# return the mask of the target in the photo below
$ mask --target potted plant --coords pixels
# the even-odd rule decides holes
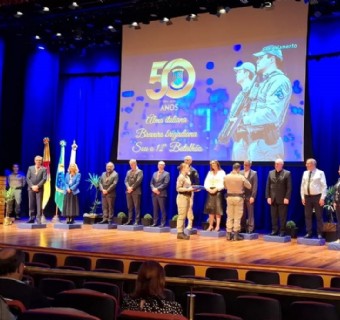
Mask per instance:
[[[335,188],[336,187],[332,186],[328,188],[327,187],[327,191],[323,208],[325,209],[326,214],[324,218],[325,221],[323,225],[323,235],[326,240],[326,242],[331,242],[337,240],[336,231],[336,225],[334,217],[335,213],[335,209],[333,205],[334,202]]]
[[[127,222],[127,215],[123,212],[119,212],[117,216],[113,218],[114,223],[118,225],[121,225]]]
[[[153,216],[152,218],[151,214],[147,213],[148,214],[145,214],[141,220],[143,226],[149,226],[151,225],[153,221]]]
[[[176,213],[176,216],[175,214],[169,222],[170,228],[176,228],[177,226],[177,222],[178,216]]]
[[[99,192],[100,176],[93,174],[89,173],[89,177],[86,181],[90,183],[89,190],[94,189],[95,189],[95,195],[94,200],[90,208],[90,212],[83,215],[84,219],[84,224],[93,224],[101,221],[102,219],[102,214],[97,214],[97,210],[101,203],[99,199]]]
[[[13,223],[13,219],[8,215],[8,204],[13,201],[15,200],[14,188],[10,187],[9,189],[5,191],[5,195],[6,213],[4,221],[4,225],[7,226],[12,224]]]
[[[292,220],[290,220],[286,222],[286,234],[291,236],[291,238],[297,238],[298,227],[297,227],[295,222]]]

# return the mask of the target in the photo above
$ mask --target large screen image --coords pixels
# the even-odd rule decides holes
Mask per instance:
[[[139,160],[181,160],[189,154],[199,161],[217,160],[224,161],[241,161],[247,159],[254,161],[272,161],[280,157],[289,162],[303,162],[306,47],[308,6],[304,2],[288,1],[275,1],[271,8],[257,9],[251,7],[231,9],[227,14],[219,17],[208,13],[199,15],[198,20],[189,22],[183,17],[172,19],[172,25],[167,25],[154,21],[138,30],[125,26],[123,32],[121,88],[117,160],[127,160],[133,158]]]

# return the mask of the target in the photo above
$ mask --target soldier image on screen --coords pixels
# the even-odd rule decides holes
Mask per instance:
[[[253,161],[274,161],[278,158],[284,158],[284,147],[282,139],[280,135],[280,131],[285,119],[292,93],[291,83],[287,76],[279,69],[283,61],[283,55],[281,50],[278,46],[270,45],[265,47],[260,51],[253,54],[256,58],[256,79],[239,107],[239,111],[236,116],[238,120],[235,130],[230,133],[229,139],[232,137],[234,141],[233,150],[233,160],[243,160],[250,159]]]

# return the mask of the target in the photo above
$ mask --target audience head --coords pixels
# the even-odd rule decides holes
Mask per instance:
[[[135,289],[133,296],[134,298],[138,298],[157,297],[164,298],[165,277],[165,273],[163,268],[158,262],[152,261],[145,261],[141,266],[138,272]]]
[[[23,251],[13,248],[3,248],[0,252],[0,276],[4,276],[20,280],[22,279],[24,268],[24,261],[25,257]]]

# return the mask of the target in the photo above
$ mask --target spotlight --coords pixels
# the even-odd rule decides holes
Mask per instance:
[[[62,34],[58,32],[57,34],[56,32],[56,37],[61,37],[62,35]]]
[[[268,2],[264,2],[264,7],[267,8],[271,8],[272,6],[272,2],[266,1]]]
[[[75,9],[79,7],[78,3],[76,2],[72,2],[72,4],[68,7],[71,9]]]
[[[197,21],[198,19],[197,15],[193,13],[191,14],[189,14],[186,18],[187,21]]]
[[[45,47],[41,45],[40,44],[37,48],[40,50],[45,50]]]
[[[41,39],[39,35],[35,35],[34,39],[36,40],[40,40]]]
[[[111,32],[117,32],[117,31],[114,27],[113,25],[110,25],[106,28]]]
[[[140,29],[141,29],[141,28],[138,22],[135,21],[131,23],[130,27],[131,27],[137,30]]]
[[[23,16],[23,13],[21,11],[17,11],[15,15],[14,16],[15,18],[19,18]]]
[[[219,7],[217,11],[217,16],[220,17],[220,16],[225,14],[230,11],[230,8],[228,7]]]
[[[43,7],[42,12],[45,13],[50,11],[49,7]]]
[[[170,19],[166,17],[164,17],[161,21],[161,23],[165,23],[167,25],[172,25],[172,23]]]

